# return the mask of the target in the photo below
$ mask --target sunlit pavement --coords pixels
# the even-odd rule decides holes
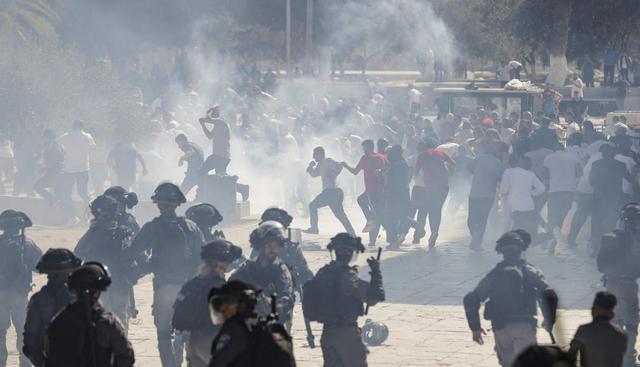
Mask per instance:
[[[384,323],[390,328],[390,334],[384,345],[370,348],[369,365],[377,366],[498,366],[493,349],[493,338],[490,330],[482,347],[472,342],[462,307],[462,298],[499,259],[491,243],[502,231],[488,232],[484,253],[473,253],[468,250],[468,236],[466,228],[466,214],[460,211],[452,224],[450,216],[443,219],[449,225],[442,229],[436,250],[427,251],[424,244],[419,246],[404,246],[398,251],[384,251],[382,257],[382,268],[388,301],[371,308],[369,315],[360,319],[362,324],[367,317]],[[550,283],[559,293],[561,311],[555,333],[560,343],[567,344],[578,325],[589,321],[589,308],[596,291],[602,287],[594,260],[589,258],[583,246],[574,251],[566,249],[566,245],[561,243],[554,258],[538,247],[528,250],[528,260],[542,269]],[[135,287],[137,306],[140,311],[138,319],[132,321],[129,335],[135,349],[137,366],[160,366],[156,345],[155,330],[150,308],[152,297],[151,276],[146,276]],[[300,304],[296,304],[293,326],[296,356],[299,366],[321,366],[322,360],[319,345],[321,329],[319,324],[312,323],[317,345],[315,349],[308,348]],[[320,236],[304,236],[304,242],[318,243],[323,249],[307,250],[305,254],[313,270],[317,270],[330,259],[329,253],[324,250],[329,238],[340,229],[339,224],[327,208],[320,212]],[[61,247],[73,248],[84,230],[35,227],[29,233],[42,248]],[[241,246],[248,252],[248,236],[255,222],[246,221],[225,230],[228,239]],[[364,225],[364,219],[356,205],[346,209],[355,228],[360,230]],[[17,366],[17,356],[15,348],[15,334],[12,329],[8,334],[9,366]],[[366,257],[374,255],[375,249],[369,249],[367,256],[360,256],[357,263],[361,265],[361,277],[368,279]],[[538,341],[549,342],[549,337],[543,329],[538,329]],[[294,227],[307,228],[308,222],[299,220],[293,223]],[[37,289],[46,281],[43,276],[35,276]],[[489,322],[482,322],[485,329],[491,328]]]

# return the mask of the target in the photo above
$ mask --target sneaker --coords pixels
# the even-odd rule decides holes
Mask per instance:
[[[375,229],[376,225],[375,221],[374,221],[370,220],[372,221],[367,221],[367,222],[362,231],[363,233],[367,233]]]
[[[302,231],[305,233],[310,234],[319,234],[319,232],[318,228],[317,228],[310,227]]]

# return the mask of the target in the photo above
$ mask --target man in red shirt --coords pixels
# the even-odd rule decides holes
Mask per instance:
[[[364,154],[355,168],[349,166],[346,162],[342,162],[343,167],[353,174],[356,175],[363,171],[364,177],[365,192],[358,197],[357,201],[367,221],[367,223],[362,232],[369,232],[369,246],[374,246],[381,227],[382,213],[384,206],[384,199],[383,197],[385,170],[388,164],[385,156],[374,151],[375,147],[373,140],[368,139],[362,142],[362,147]]]
[[[428,215],[431,233],[429,240],[429,247],[431,248],[435,246],[441,221],[442,208],[448,194],[449,189],[448,178],[448,173],[445,163],[455,166],[455,162],[442,150],[436,147],[435,142],[431,139],[425,140],[425,150],[418,156],[414,172],[414,176],[423,175],[423,180],[424,194],[418,202],[418,213],[417,218],[418,228],[414,234],[414,244],[418,244],[421,238],[425,234],[424,228]]]

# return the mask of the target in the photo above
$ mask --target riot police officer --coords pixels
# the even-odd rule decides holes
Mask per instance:
[[[241,257],[242,249],[223,239],[213,241],[202,247],[200,256],[204,263],[200,268],[199,274],[187,282],[180,291],[175,304],[172,324],[175,330],[188,331],[189,337],[187,344],[187,359],[189,367],[207,367],[211,356],[211,345],[219,330],[219,326],[214,326],[211,321],[209,312],[207,296],[212,288],[222,286],[225,282],[225,274],[231,263]]]
[[[616,296],[618,304],[613,322],[624,328],[627,333],[628,341],[628,347],[625,353],[624,366],[635,366],[635,358],[636,352],[635,347],[638,331],[639,318],[638,295],[638,289],[637,280],[640,276],[640,227],[640,203],[628,203],[622,208],[621,215],[622,229],[616,229],[606,234],[602,238],[601,246],[597,259],[598,268],[605,280],[607,290]]]
[[[286,241],[284,228],[280,223],[273,221],[266,221],[251,233],[250,238],[251,246],[259,252],[256,259],[247,261],[231,276],[231,280],[239,280],[250,284],[262,291],[258,300],[256,311],[260,316],[270,315],[270,303],[268,297],[275,293],[276,297],[276,307],[282,323],[290,327],[294,302],[292,277],[290,271],[278,256],[278,251]]]
[[[4,230],[0,238],[0,366],[5,367],[8,356],[6,345],[6,332],[12,323],[17,333],[16,347],[19,352],[23,343],[22,337],[28,294],[32,287],[32,274],[39,259],[43,254],[36,244],[25,236],[25,229],[33,224],[30,219],[25,213],[9,209],[0,213],[0,229]],[[30,366],[28,359],[20,353],[20,367]]]
[[[102,292],[105,292],[111,283],[111,277],[107,268],[99,262],[87,262],[70,275],[67,282],[69,289],[75,293],[76,301],[68,305],[59,313],[55,316],[48,326],[45,345],[45,367],[83,367],[87,366],[106,367],[114,366],[121,367],[131,367],[134,363],[134,352],[122,325],[116,316],[104,310],[99,301]]]
[[[254,311],[260,291],[241,281],[230,281],[220,287],[212,289],[209,293],[209,302],[211,319],[214,325],[222,325],[220,331],[213,341],[211,348],[211,360],[208,367],[247,366],[278,367],[296,367],[291,339],[282,324],[278,323],[276,315],[271,315],[266,318],[258,318]]]
[[[372,306],[385,299],[385,295],[379,261],[374,257],[367,259],[371,272],[371,283],[359,278],[357,267],[349,265],[358,253],[363,253],[365,249],[360,238],[347,233],[338,233],[328,244],[327,249],[335,253],[335,260],[326,265],[317,272],[313,279],[304,286],[305,298],[303,302],[303,313],[310,320],[319,322],[323,324],[321,343],[323,358],[325,367],[358,367],[367,366],[367,350],[363,343],[360,331],[357,324],[358,317],[365,314],[365,305]]]
[[[129,192],[120,186],[113,186],[106,189],[103,195],[111,197],[118,202],[118,214],[117,218],[119,226],[125,226],[129,228],[135,236],[140,231],[140,227],[134,215],[127,211],[133,209],[138,203],[138,195],[134,192]]]
[[[275,221],[280,223],[288,233],[285,243],[278,251],[278,255],[283,262],[287,265],[291,273],[296,289],[300,290],[307,281],[313,277],[313,273],[310,269],[302,251],[300,244],[291,241],[289,227],[293,218],[288,212],[281,208],[273,207],[265,210],[260,219],[260,224],[269,221]],[[251,255],[252,258],[256,256]]]
[[[74,251],[77,256],[86,261],[90,260],[101,262],[114,271],[116,275],[109,293],[104,293],[101,300],[104,308],[116,314],[127,331],[130,318],[135,315],[135,308],[132,302],[133,287],[140,276],[134,260],[129,257],[127,252],[134,235],[130,226],[125,224],[120,224],[118,220],[119,203],[111,196],[101,195],[91,202],[90,209],[93,216],[90,227],[77,243]]]
[[[212,205],[207,203],[203,203],[189,207],[184,215],[196,224],[202,233],[206,242],[210,242],[220,238],[225,239],[224,233],[220,230],[212,231],[213,227],[214,227],[223,221],[223,217],[217,209]]]
[[[186,202],[186,198],[177,186],[171,183],[162,183],[156,189],[151,199],[158,207],[160,215],[144,225],[139,233],[135,238],[130,249],[133,258],[141,265],[143,274],[151,271],[154,275],[153,282],[154,296],[152,305],[153,309],[154,323],[157,329],[158,347],[160,354],[160,359],[163,367],[176,367],[181,359],[181,353],[177,353],[172,342],[173,337],[171,321],[173,312],[173,306],[181,286],[191,277],[196,274],[199,261],[198,257],[201,247],[204,243],[203,235],[195,223],[188,219],[176,215],[176,210],[178,206]]]
[[[481,328],[479,309],[483,301],[490,300],[485,304],[484,318],[490,320],[495,337],[495,348],[500,365],[506,367],[511,366],[516,357],[528,346],[536,343],[536,323],[537,303],[539,303],[544,317],[544,327],[551,333],[554,321],[557,304],[557,295],[548,285],[541,271],[521,258],[522,254],[531,243],[531,237],[525,230],[517,229],[505,233],[497,240],[496,251],[505,258],[482,279],[475,289],[464,297],[464,306],[468,323],[472,333],[473,340],[479,344],[484,344],[482,336],[486,332]]]
[[[47,275],[47,283],[37,292],[29,300],[24,328],[24,343],[22,348],[23,352],[35,367],[44,367],[44,344],[46,328],[53,317],[66,306],[75,300],[65,284],[71,272],[80,266],[82,261],[69,250],[61,248],[48,249],[36,266],[39,273]]]

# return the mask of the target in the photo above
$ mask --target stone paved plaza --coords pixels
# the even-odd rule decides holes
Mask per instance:
[[[471,253],[467,248],[468,236],[465,224],[467,214],[459,212],[454,222],[445,216],[448,225],[442,231],[436,250],[427,251],[424,246],[405,246],[399,251],[384,251],[382,258],[382,268],[387,296],[387,301],[371,309],[368,318],[387,324],[391,334],[383,346],[370,348],[370,366],[498,366],[490,331],[483,346],[473,343],[466,323],[461,299],[499,259],[493,248],[492,242],[501,232],[488,233],[484,253]],[[555,258],[538,248],[530,249],[527,255],[528,260],[542,269],[552,285],[559,293],[561,311],[555,333],[560,343],[567,344],[578,325],[590,321],[589,308],[596,291],[601,288],[600,275],[597,271],[594,259],[589,259],[583,246],[574,251],[567,250],[565,244],[560,244]],[[156,345],[155,331],[150,308],[152,297],[151,277],[147,276],[141,280],[135,288],[139,317],[131,323],[130,335],[136,354],[137,366],[152,367],[160,366]],[[305,251],[313,271],[317,270],[330,259],[329,253],[324,250],[329,238],[339,230],[338,223],[327,210],[321,210],[321,236],[304,236],[304,241],[319,244],[323,249]],[[299,366],[321,366],[322,361],[320,348],[308,348],[300,304],[296,304],[293,328],[296,356]],[[35,227],[29,233],[43,249],[54,247],[73,247],[84,230]],[[248,251],[248,236],[256,221],[247,221],[224,230],[228,238]],[[365,222],[356,206],[346,208],[355,228],[362,228]],[[12,329],[8,336],[10,353],[9,366],[17,365],[16,352],[14,348],[15,334]],[[358,263],[362,265],[361,275],[368,280],[365,256],[359,256]],[[547,333],[541,327],[538,332],[539,342],[550,342]],[[320,325],[312,323],[317,345],[320,338]],[[307,222],[293,222],[294,227],[307,228]],[[46,279],[38,275],[36,281],[38,289]],[[372,248],[366,256],[373,256],[375,252]],[[484,328],[490,328],[490,323],[484,322]]]

